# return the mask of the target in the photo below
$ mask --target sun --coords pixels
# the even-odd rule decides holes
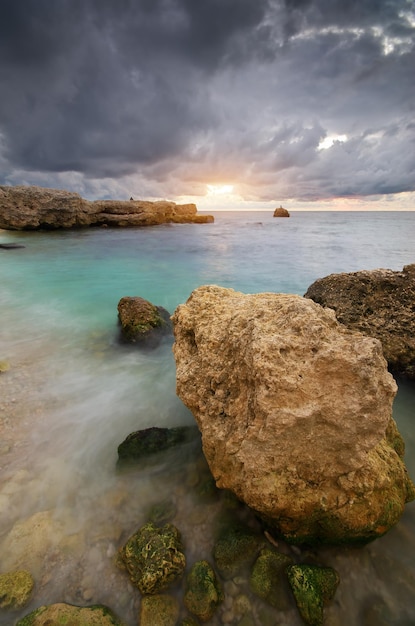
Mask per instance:
[[[207,184],[207,194],[215,196],[220,195],[232,194],[233,190],[234,190],[234,186],[229,184]]]

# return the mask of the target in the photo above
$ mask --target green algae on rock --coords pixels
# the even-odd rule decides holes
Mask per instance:
[[[188,617],[185,617],[179,624],[179,626],[199,626],[197,622],[192,618]]]
[[[156,594],[168,587],[183,575],[186,564],[180,533],[174,525],[169,524],[159,527],[149,521],[135,533],[119,551],[119,564],[127,570],[132,581],[138,588],[142,594]]]
[[[178,619],[180,610],[178,600],[174,597],[170,595],[160,594],[150,595],[142,597],[140,609],[140,626],[175,626]]]
[[[31,597],[34,585],[34,581],[32,575],[28,572],[23,570],[2,574],[0,576],[0,609],[20,608],[26,605],[29,601]]]
[[[219,581],[212,566],[206,560],[202,560],[195,563],[192,567],[186,579],[186,591],[184,597],[184,603],[189,612],[197,616],[200,620],[204,622],[211,619],[224,598],[223,592]]]
[[[3,373],[9,370],[10,369],[10,365],[8,361],[4,360],[0,360],[0,373]]]
[[[55,604],[42,606],[36,609],[29,614],[18,621],[15,626],[49,626],[53,625],[66,626],[126,626],[109,608],[104,605],[94,605],[87,607],[81,607],[64,603]]]
[[[246,566],[249,566],[255,558],[260,548],[264,546],[264,539],[251,529],[239,523],[236,523],[223,529],[213,548],[213,556],[217,567],[221,575],[225,578],[231,578],[238,573]]]
[[[286,567],[293,564],[293,560],[288,556],[269,548],[264,548],[261,552],[254,564],[250,578],[250,585],[253,592],[273,607],[279,610],[286,610],[289,606],[289,590],[286,575]]]
[[[172,326],[170,319],[170,314],[162,307],[155,305],[141,297],[126,297],[121,298],[118,304],[118,316],[121,329],[121,338],[123,342],[140,344],[149,347],[154,347],[158,345],[162,336],[171,333]]]
[[[333,598],[339,583],[339,576],[333,568],[314,565],[299,564],[301,565],[292,565],[287,568],[287,576],[297,604],[300,613],[305,623],[311,626],[323,626],[323,609],[325,604]]]

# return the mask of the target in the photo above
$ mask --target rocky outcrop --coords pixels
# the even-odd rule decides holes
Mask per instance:
[[[379,339],[382,345],[384,355],[393,373],[415,379],[415,263],[404,267],[401,272],[383,269],[350,273],[331,274],[314,282],[308,289],[305,296],[326,307],[333,309],[339,322],[345,324],[348,328],[360,331],[372,337]]]
[[[156,225],[167,223],[202,223],[213,222],[213,216],[197,214],[196,204],[177,205],[175,202],[163,201],[154,202],[139,200],[122,201],[108,200],[86,201],[79,194],[63,190],[51,189],[32,186],[0,186],[0,228],[11,230],[27,230],[73,228],[96,226],[129,227]]]
[[[278,208],[276,208],[273,214],[273,217],[290,217],[290,214],[287,209],[286,209],[281,206]]]
[[[204,286],[195,290],[186,303],[178,307],[173,316],[175,343],[173,348],[177,370],[177,393],[194,415],[201,431],[203,450],[218,487],[229,489],[271,525],[277,533],[291,543],[318,542],[328,543],[365,542],[385,533],[399,520],[406,502],[414,498],[414,490],[402,459],[404,446],[392,417],[392,403],[398,387],[388,371],[379,341],[348,329],[336,321],[334,312],[300,296],[268,293],[247,295],[216,286]]]

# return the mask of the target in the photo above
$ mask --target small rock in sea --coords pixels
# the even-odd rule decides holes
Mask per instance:
[[[286,610],[290,607],[289,592],[286,576],[286,567],[294,563],[291,558],[272,549],[268,548],[264,548],[258,557],[252,569],[250,580],[250,585],[253,592],[272,606],[280,610]]]
[[[57,603],[55,604],[42,606],[36,609],[18,621],[15,626],[44,626],[54,624],[82,624],[82,626],[120,626],[126,626],[109,608],[103,605],[96,605],[89,607],[80,607],[65,603]]]
[[[121,338],[122,342],[136,344],[148,348],[153,348],[158,346],[163,336],[171,334],[172,328],[169,312],[162,307],[155,305],[141,297],[126,297],[121,298],[118,304],[118,316],[121,329]]]
[[[339,577],[336,571],[332,568],[301,564],[302,565],[292,565],[287,568],[288,579],[290,584],[300,613],[305,623],[314,626],[323,626],[323,613],[324,605],[328,603],[334,596],[339,583]]]
[[[202,621],[207,621],[211,619],[224,598],[222,587],[212,567],[206,560],[202,560],[195,563],[192,567],[186,579],[186,589],[184,597],[184,603],[188,611],[196,616]]]
[[[276,208],[273,214],[273,217],[290,217],[290,214],[287,209],[286,209],[281,206],[277,208]]]
[[[221,575],[226,579],[232,578],[242,570],[250,565],[254,560],[259,551],[264,545],[263,537],[244,525],[237,522],[224,528],[221,532],[213,548],[213,554],[216,565]]]
[[[165,589],[182,576],[186,565],[186,561],[179,531],[173,524],[167,524],[162,527],[157,527],[151,521],[140,528],[119,551],[119,565],[127,570],[132,581],[138,588],[143,595],[150,594],[156,594]]]
[[[144,596],[141,601],[140,612],[140,626],[175,626],[180,612],[178,600],[170,595],[159,594],[150,596]]]
[[[167,428],[151,427],[130,433],[127,437],[118,447],[118,465],[133,462],[138,462],[168,449],[200,439],[200,435],[197,427],[187,426],[179,426],[181,427]]]
[[[34,581],[30,573],[24,570],[0,574],[0,609],[7,609],[11,608],[15,609],[20,608],[26,605],[30,600],[34,586]]]

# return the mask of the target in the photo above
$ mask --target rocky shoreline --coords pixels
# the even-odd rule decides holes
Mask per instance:
[[[197,214],[196,205],[191,203],[181,205],[165,200],[153,202],[141,200],[122,201],[118,200],[102,200],[90,201],[83,199],[78,193],[34,186],[0,186],[0,228],[7,230],[50,230],[68,228],[103,227],[116,227],[120,228],[158,225],[168,223],[189,223],[200,224],[214,222],[213,216]]]
[[[396,388],[382,355],[381,338],[375,340],[336,322],[334,312],[298,295],[262,294],[251,296],[213,286],[197,288],[184,305],[180,305],[172,318],[175,331],[178,395],[189,405],[202,433],[202,443],[194,429],[150,429],[131,434],[118,448],[119,459],[126,459],[139,470],[128,480],[135,481],[148,463],[153,464],[162,483],[175,472],[177,487],[170,497],[151,506],[144,523],[129,537],[122,531],[113,539],[109,565],[129,579],[126,603],[130,601],[141,626],[196,626],[202,622],[243,626],[272,626],[279,620],[321,626],[342,579],[341,558],[320,543],[352,545],[356,527],[358,542],[370,541],[387,533],[400,519],[405,502],[414,498],[413,487],[403,464],[403,443],[391,416],[391,404]],[[36,608],[16,622],[16,626],[39,626],[63,620],[106,626],[123,626],[124,622],[104,604],[89,605],[100,582],[100,574],[84,585],[83,595],[77,596],[78,580],[73,580],[73,592],[60,602]],[[232,463],[238,462],[237,442],[231,437],[245,427],[241,448],[253,448],[253,470],[266,468],[266,475],[279,474],[278,498],[272,503],[278,524],[273,523],[269,508],[262,513],[239,484],[226,484],[225,475],[240,480],[238,467],[226,472],[213,456],[219,449],[222,463],[229,451]],[[166,312],[139,297],[122,299],[118,308],[121,344],[130,341],[132,350],[156,347],[155,329],[166,338]],[[19,563],[23,568],[0,575],[1,610],[20,609],[30,602],[40,582],[25,570],[24,553]],[[29,545],[33,537],[40,537],[39,558],[57,522],[46,511],[36,514],[11,532],[8,540]],[[331,431],[314,440],[304,432],[304,412],[298,409],[305,396],[313,405],[313,422],[317,431],[333,412],[342,425],[340,432]],[[299,419],[294,436],[284,443],[282,431],[273,432],[273,411],[286,418],[290,409]],[[54,551],[54,558],[63,559],[78,544],[76,535]],[[260,475],[242,474],[243,487],[260,483]],[[168,462],[171,449],[180,450],[180,467],[174,467]],[[333,485],[326,481],[340,471],[333,502],[327,504]],[[204,524],[205,535],[190,539],[193,524]],[[312,492],[314,512],[320,507],[320,517],[311,519],[307,508]],[[362,624],[378,624],[378,613],[372,611]],[[255,406],[254,424],[241,409]],[[281,406],[281,397],[295,398],[296,406]],[[273,465],[281,450],[286,455],[276,471]],[[0,376],[14,374],[4,362]],[[403,275],[412,282],[413,272],[404,267]],[[360,471],[368,456],[370,474]],[[219,422],[219,431],[211,433],[213,421]],[[244,473],[249,469],[249,457],[244,460]],[[310,389],[304,384],[312,370]],[[380,488],[370,484],[372,474]],[[226,422],[233,427],[224,435]],[[330,401],[317,406],[323,396]],[[324,476],[316,476],[320,464]],[[330,525],[322,514],[330,513]],[[300,532],[292,522],[300,520]],[[273,398],[273,387],[280,392]]]

